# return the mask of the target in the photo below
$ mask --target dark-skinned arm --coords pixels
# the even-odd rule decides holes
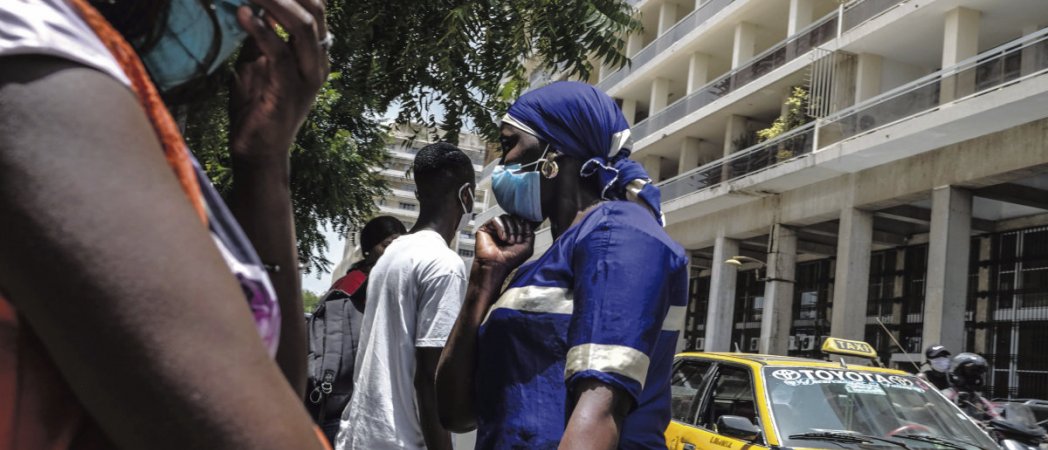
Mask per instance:
[[[505,270],[498,266],[475,260],[472,266],[464,303],[444,349],[436,375],[436,390],[440,420],[444,427],[453,432],[463,433],[476,429],[476,416],[474,406],[474,379],[476,367],[477,330],[491,305],[496,301],[499,291],[507,276]]]
[[[301,403],[262,345],[241,290],[175,178],[140,105],[127,88],[109,76],[68,61],[36,56],[0,57],[0,289],[41,343],[89,416],[119,448],[322,449]]]
[[[279,24],[295,38],[287,41],[280,38],[271,25],[252,15],[249,8],[240,8],[238,20],[251,37],[241,50],[230,92],[230,151],[232,159],[233,185],[229,206],[263,263],[277,270],[268,271],[281,307],[281,332],[276,359],[290,383],[300,395],[304,392],[306,375],[306,339],[293,217],[289,185],[289,152],[298,131],[311,108],[317,92],[329,73],[328,59],[317,42],[327,33],[324,18],[324,2],[312,0],[254,0],[255,4],[265,9],[271,20]]]
[[[598,380],[588,379],[579,382],[573,395],[575,407],[572,411],[559,448],[563,450],[615,450],[618,446],[622,423],[633,401],[622,391]]]
[[[491,305],[496,301],[503,284],[510,273],[530,257],[533,251],[534,239],[533,225],[505,214],[481,226],[476,233],[475,256],[463,305],[442,353],[436,376],[436,386],[440,420],[446,429],[459,433],[467,432],[476,428],[475,400],[473,394],[477,357],[477,332]]]
[[[421,347],[416,349],[416,356],[417,366],[414,382],[419,410],[420,423],[427,449],[434,450],[451,450],[452,446],[449,432],[442,426],[437,409],[437,402],[435,386],[436,371],[442,348],[438,347]]]

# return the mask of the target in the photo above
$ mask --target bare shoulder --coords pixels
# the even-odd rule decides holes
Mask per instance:
[[[0,148],[10,151],[16,148],[29,148],[50,144],[74,136],[80,142],[119,140],[126,143],[128,147],[157,149],[159,145],[143,110],[130,90],[120,81],[100,71],[69,60],[41,55],[0,56]]]

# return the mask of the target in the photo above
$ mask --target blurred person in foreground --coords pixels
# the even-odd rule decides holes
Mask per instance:
[[[614,101],[591,85],[561,81],[532,91],[517,99],[501,122],[502,159],[492,175],[492,188],[500,206],[509,214],[485,223],[476,234],[476,251],[465,302],[440,362],[437,379],[438,403],[444,425],[456,433],[477,428],[477,449],[540,448],[585,449],[640,449],[667,448],[663,433],[670,420],[670,371],[687,300],[688,266],[684,250],[663,231],[658,191],[639,164],[629,159],[629,126]],[[554,240],[550,248],[536,260],[526,263],[533,251],[535,227],[548,218]],[[515,269],[506,290],[501,287]]]
[[[354,390],[349,404],[342,415],[342,421],[335,443],[336,449],[372,450],[397,449],[451,450],[450,434],[442,427],[437,413],[434,380],[438,360],[461,306],[466,286],[466,273],[462,258],[449,246],[453,239],[470,221],[475,197],[475,172],[471,161],[460,149],[449,143],[436,143],[424,147],[416,154],[412,168],[419,205],[419,218],[410,232],[393,241],[371,271],[360,341],[354,368]]]
[[[300,403],[305,375],[305,335],[289,187],[289,149],[329,71],[326,47],[328,41],[323,0],[6,0],[0,3],[0,236],[0,414],[0,449],[152,448],[319,449],[326,445]],[[227,206],[190,153],[167,107],[190,95],[213,95],[205,79],[241,48],[230,86],[230,156],[234,184]]]

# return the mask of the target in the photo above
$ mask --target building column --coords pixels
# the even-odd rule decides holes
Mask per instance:
[[[709,71],[710,57],[706,54],[696,52],[690,55],[687,85],[687,95],[706,85],[709,81]]]
[[[650,155],[643,158],[642,165],[654,184],[661,181],[661,157],[653,155]]]
[[[765,290],[759,345],[759,354],[786,355],[788,351],[788,345],[792,316],[796,260],[797,237],[793,230],[781,224],[775,224],[771,236],[771,251],[768,255]]]
[[[964,344],[964,322],[967,296],[971,233],[972,205],[972,194],[965,190],[946,186],[933,189],[932,195],[932,211],[929,235],[928,258],[922,341],[923,346],[941,344],[955,352],[960,351]]]
[[[621,101],[621,106],[620,108],[626,120],[630,126],[634,126],[637,107],[637,101],[623,98]]]
[[[741,148],[737,148],[734,142],[741,137],[747,132],[748,119],[746,117],[737,115],[730,115],[725,130],[723,157],[726,158],[736,151],[741,150]],[[731,168],[730,164],[724,164],[721,170],[722,181],[726,181],[730,179],[731,175]]]
[[[732,59],[732,70],[747,62],[755,56],[756,50],[757,26],[753,24],[745,22],[741,22],[736,25],[734,32]]]
[[[847,207],[841,211],[838,238],[830,335],[839,338],[861,340],[865,339],[866,312],[868,296],[873,225],[873,213],[852,207]]]
[[[788,17],[787,32],[787,36],[792,36],[812,23],[815,18],[815,0],[790,0]]]
[[[678,4],[667,1],[662,3],[659,7],[657,30],[658,36],[662,35],[672,27],[677,22]]]
[[[699,166],[702,140],[694,137],[685,137],[681,144],[678,168],[678,173],[684,173]]]
[[[942,60],[941,67],[945,69],[951,67],[964,60],[977,55],[978,51],[980,20],[981,11],[958,7],[946,13]],[[940,95],[940,102],[945,103],[965,96],[974,92],[975,76],[975,70],[969,70],[959,74],[952,75],[942,80]]]
[[[724,143],[724,149],[723,156],[725,157],[729,156],[736,151],[741,150],[741,148],[736,148],[734,142],[733,142],[741,137],[747,132],[748,118],[744,116],[736,115],[730,115],[726,127]]]
[[[710,290],[705,329],[705,352],[724,352],[731,351],[731,339],[734,320],[734,312],[737,271],[736,267],[723,262],[738,254],[739,246],[738,241],[725,237],[723,230],[718,235],[715,242],[711,272]]]
[[[644,46],[644,41],[643,34],[637,31],[636,33],[629,35],[627,39],[626,51],[626,55],[631,58],[637,54]]]
[[[857,56],[855,104],[873,97],[879,94],[881,90],[881,79],[883,67],[883,58],[879,55],[867,53],[862,53]]]
[[[669,79],[659,77],[654,79],[651,86],[649,106],[650,104],[649,115],[653,115],[665,108],[668,104],[669,90]]]

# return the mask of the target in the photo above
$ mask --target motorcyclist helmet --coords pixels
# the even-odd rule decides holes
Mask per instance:
[[[930,360],[935,358],[944,357],[948,357],[952,355],[944,345],[935,344],[928,347],[925,352],[926,359]]]
[[[949,369],[951,353],[947,350],[945,346],[936,344],[928,347],[925,351],[926,360],[933,370],[940,373],[946,373]]]
[[[951,361],[948,376],[950,384],[955,388],[962,391],[971,391],[980,389],[985,383],[985,376],[988,370],[988,365],[985,359],[981,356],[973,353],[963,352],[953,357]]]

